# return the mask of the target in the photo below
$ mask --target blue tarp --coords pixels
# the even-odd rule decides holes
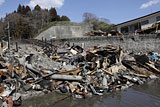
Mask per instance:
[[[158,56],[157,58],[153,53],[152,58],[152,60],[158,60]]]

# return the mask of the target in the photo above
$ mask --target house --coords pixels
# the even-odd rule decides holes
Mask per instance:
[[[153,13],[152,13],[142,17],[138,18],[125,22],[118,24],[116,26],[117,31],[118,31],[124,34],[128,34],[135,33],[135,32],[147,29],[151,27],[157,23],[159,23],[160,21],[160,11],[158,11]]]

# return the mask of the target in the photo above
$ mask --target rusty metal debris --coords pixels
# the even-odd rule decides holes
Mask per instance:
[[[135,84],[141,84],[145,83],[149,79],[158,78],[160,72],[159,65],[159,54],[156,55],[158,59],[153,61],[151,55],[147,53],[147,55],[133,52],[125,52],[119,47],[110,46],[100,47],[96,46],[89,49],[85,49],[79,46],[66,44],[61,46],[52,46],[44,44],[40,45],[43,47],[39,47],[35,45],[25,45],[21,47],[17,47],[18,44],[16,42],[16,50],[14,49],[8,50],[5,46],[1,49],[0,66],[0,98],[3,102],[3,105],[5,106],[11,107],[15,105],[21,105],[23,97],[29,96],[33,93],[39,92],[42,93],[48,93],[52,91],[58,90],[63,93],[71,93],[71,95],[77,98],[86,98],[91,95],[102,95],[106,92],[111,92],[115,90],[122,90],[127,88]]]
[[[94,31],[96,30],[94,30],[89,32],[83,35],[86,36],[114,36],[112,35],[121,36],[124,35],[120,32],[115,30],[113,30],[109,32],[104,32],[100,30]]]

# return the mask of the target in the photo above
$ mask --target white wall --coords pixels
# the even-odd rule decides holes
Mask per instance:
[[[157,16],[153,16],[145,19],[148,20],[149,20],[149,24],[148,24],[141,26],[141,28],[142,30],[147,29],[147,28],[152,26],[152,25],[156,23],[156,18],[158,15]]]
[[[130,22],[122,24],[117,26],[117,30],[120,31],[121,31],[121,28],[127,26],[129,26],[133,24],[147,20],[149,20],[149,24],[141,26],[141,29],[145,29],[152,26],[155,22],[156,24],[156,17],[159,16],[160,16],[160,11],[159,13],[153,14],[154,15],[144,17]]]

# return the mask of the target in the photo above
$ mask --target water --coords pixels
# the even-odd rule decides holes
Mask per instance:
[[[64,107],[160,107],[160,80],[153,81],[153,80],[151,81],[146,83],[146,84],[139,86],[134,86],[124,91],[119,91],[112,93],[108,93],[102,96],[94,96],[90,98],[84,99],[77,99],[70,97],[69,97],[64,100],[57,103],[54,102],[58,100],[59,99],[61,99],[68,95],[61,95],[54,93],[40,97],[36,97],[31,99],[26,100],[23,104],[24,107]]]

